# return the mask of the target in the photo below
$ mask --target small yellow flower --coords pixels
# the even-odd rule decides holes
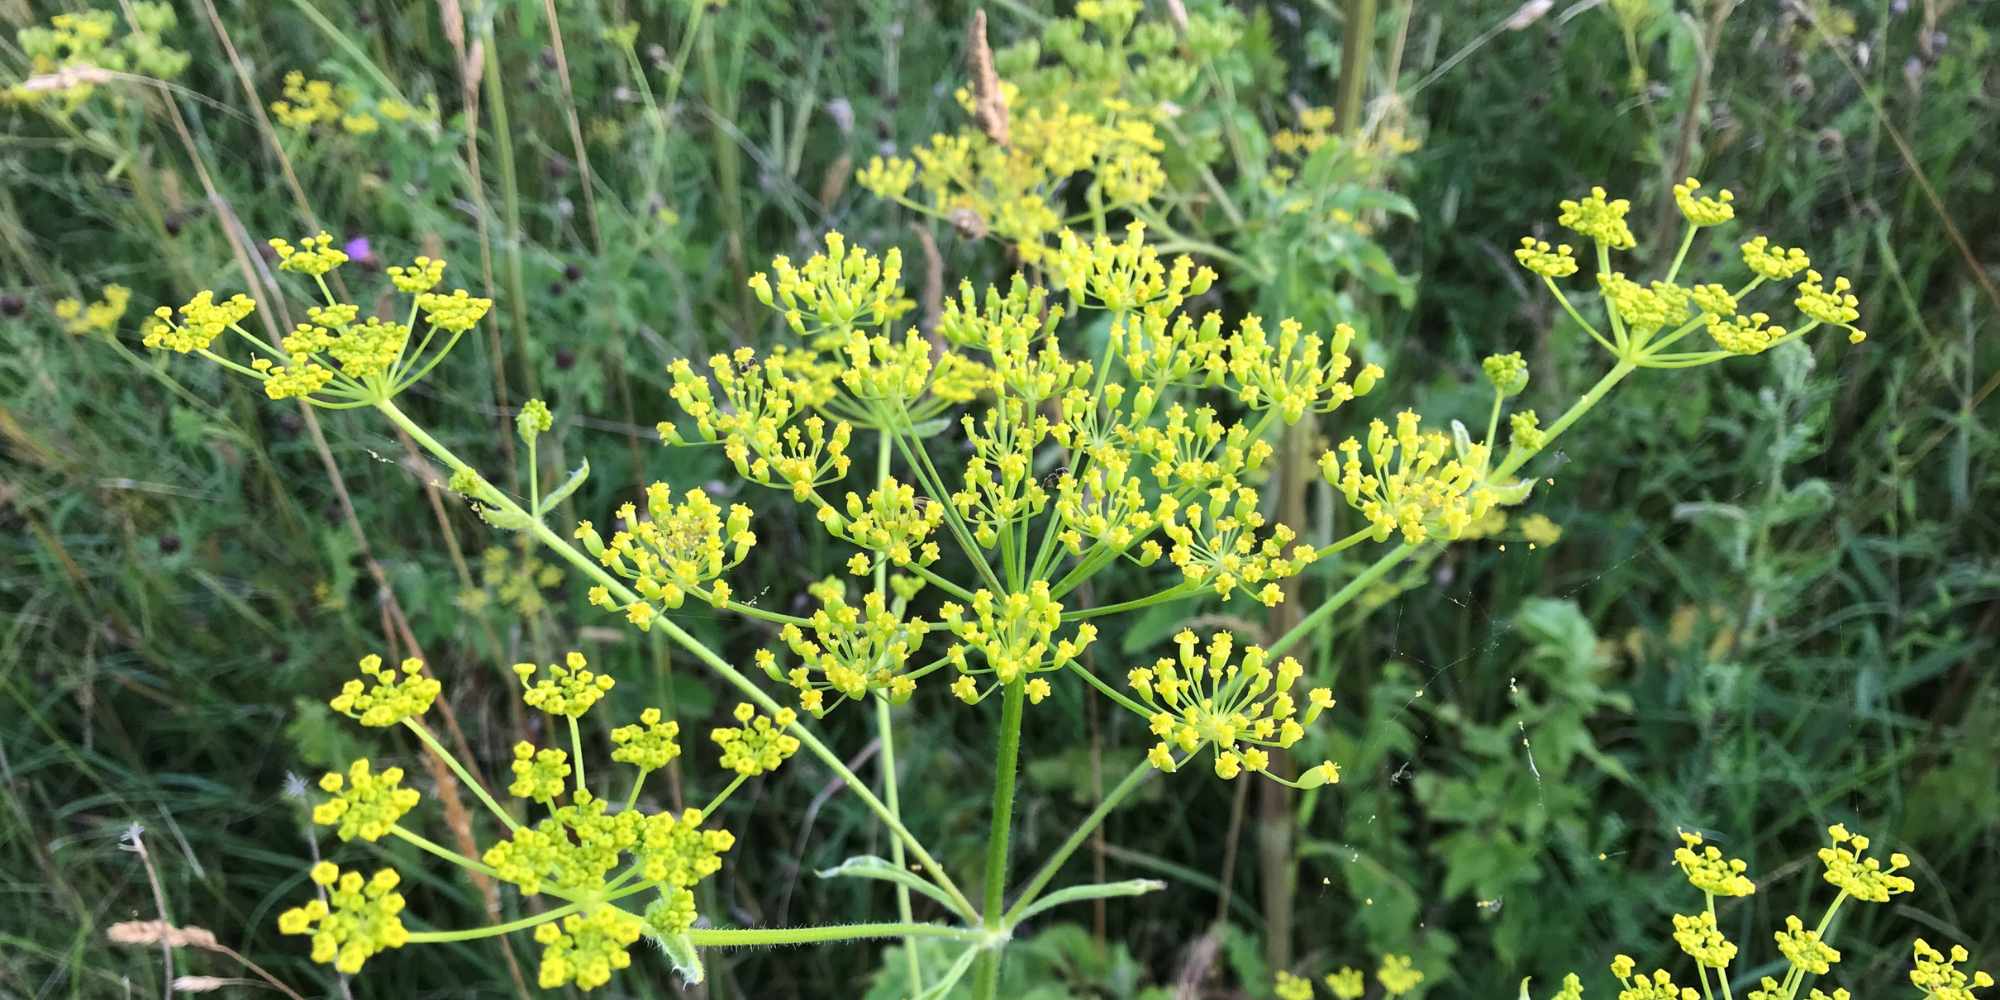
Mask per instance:
[[[1630,209],[1630,202],[1624,199],[1607,200],[1603,187],[1592,187],[1589,197],[1579,200],[1563,200],[1559,206],[1562,211],[1557,222],[1561,225],[1596,240],[1610,249],[1627,250],[1636,246],[1636,240],[1624,220]]]
[[[775,716],[762,716],[757,714],[754,706],[746,702],[737,706],[733,714],[741,726],[717,728],[712,731],[711,738],[723,751],[720,761],[722,767],[745,776],[755,776],[775,769],[798,750],[801,741],[782,731],[796,722],[796,714],[790,709],[780,709]]]
[[[422,675],[423,662],[414,658],[405,659],[401,665],[401,676],[393,669],[384,666],[380,657],[372,654],[359,661],[360,672],[376,682],[371,689],[360,679],[347,681],[340,694],[328,702],[333,709],[356,719],[365,727],[386,727],[427,712],[441,690],[440,681]]]
[[[1683,216],[1696,227],[1714,226],[1733,218],[1734,212],[1730,204],[1734,194],[1728,189],[1721,190],[1719,198],[1697,197],[1696,193],[1701,185],[1695,178],[1689,177],[1682,183],[1674,186],[1673,191],[1677,205]]]
[[[1383,986],[1386,993],[1392,997],[1400,996],[1414,990],[1425,978],[1425,973],[1412,969],[1412,959],[1408,956],[1385,955],[1381,967],[1376,974],[1377,981]]]

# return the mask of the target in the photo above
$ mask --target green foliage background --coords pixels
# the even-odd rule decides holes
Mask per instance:
[[[1761,879],[1759,894],[1721,916],[1753,976],[1783,915],[1825,903],[1810,851],[1837,821],[1913,858],[1916,895],[1844,913],[1839,981],[1869,998],[1902,991],[1910,936],[1965,945],[1990,968],[2000,937],[2000,695],[1990,663],[2000,612],[1995,526],[1996,272],[2000,256],[2000,6],[1959,1],[1801,2],[1562,4],[1515,31],[1500,26],[1517,8],[1484,0],[1238,6],[1249,25],[1240,56],[1270,130],[1288,124],[1290,100],[1330,105],[1352,10],[1377,16],[1373,97],[1423,139],[1391,185],[1417,209],[1379,237],[1416,292],[1407,303],[1344,280],[1336,308],[1367,320],[1390,379],[1369,403],[1411,402],[1437,420],[1480,406],[1480,356],[1521,349],[1536,374],[1528,403],[1558,409],[1601,364],[1505,252],[1593,182],[1632,198],[1643,239],[1682,168],[1737,191],[1739,216],[1857,282],[1868,342],[1797,348],[1623,387],[1551,462],[1531,507],[1565,527],[1556,546],[1467,542],[1402,575],[1323,635],[1313,665],[1341,699],[1326,753],[1344,765],[1343,784],[1302,801],[1289,966],[1314,973],[1409,952],[1437,996],[1494,996],[1577,969],[1597,994],[1614,951],[1674,967],[1667,914],[1695,906],[1669,859],[1676,827],[1701,828]],[[142,823],[175,921],[201,925],[310,995],[515,995],[504,952],[490,941],[393,953],[343,987],[274,926],[304,887],[304,811],[286,781],[364,754],[415,759],[412,745],[353,729],[320,706],[359,655],[383,651],[384,610],[304,423],[211,367],[167,363],[137,346],[139,313],[236,280],[223,225],[296,239],[307,228],[203,6],[194,0],[166,40],[194,56],[172,98],[228,209],[211,202],[156,90],[107,83],[66,130],[20,104],[0,105],[0,288],[21,311],[0,326],[0,996],[157,995],[158,952],[108,945],[108,924],[155,915],[146,875],[119,835]],[[662,142],[653,140],[633,74],[674,57],[690,21],[679,1],[557,3],[602,234],[592,238],[542,4],[458,0],[489,47],[510,123],[505,143],[482,117],[483,200],[497,235],[510,199],[520,211],[519,287],[494,236],[509,401],[536,391],[557,410],[558,461],[588,454],[596,474],[571,505],[600,521],[644,479],[740,491],[714,451],[661,449],[649,426],[667,415],[665,363],[769,336],[742,280],[776,252],[802,256],[825,228],[924,259],[908,217],[850,182],[867,157],[961,127],[965,4],[739,2],[710,13]],[[287,152],[321,225],[394,261],[441,249],[460,284],[479,290],[478,209],[464,168],[458,62],[436,4],[419,0],[214,0],[264,101],[292,68],[380,96],[379,77],[442,104],[441,126],[291,140]],[[464,584],[504,542],[446,497],[450,541],[401,445],[378,422],[329,413],[325,431],[377,558],[490,771],[513,739],[504,664],[580,648],[618,679],[622,708],[668,701],[692,733],[729,706],[695,668],[588,607],[571,579],[526,614],[500,597],[469,611]],[[1232,787],[1190,772],[1113,817],[1103,862],[1112,877],[1165,876],[1168,895],[1108,905],[1102,951],[1085,910],[1046,930],[1009,968],[1009,996],[1079,996],[1265,994],[1270,979],[1252,828],[1227,845]],[[803,759],[761,789],[704,913],[737,924],[883,919],[888,895],[811,875],[883,842],[882,833]],[[904,812],[949,865],[978,866],[993,721],[936,691],[919,692],[906,724]],[[1021,852],[1046,851],[1090,805],[1093,761],[1129,767],[1145,737],[1071,687],[1029,714]],[[710,996],[868,996],[880,949],[828,947],[714,957]],[[483,336],[406,404],[496,475],[509,423]],[[764,542],[735,589],[784,604],[832,564],[788,504],[749,491]],[[51,305],[117,281],[135,290],[120,346],[62,332]],[[406,863],[412,912],[450,927],[483,919],[470,885]],[[1185,620],[1226,609],[1182,603],[1111,630],[1098,656],[1145,657]],[[1002,250],[934,226],[947,285],[1002,277]],[[768,635],[691,609],[685,626],[746,660]],[[648,955],[609,987],[619,995],[678,996],[663,959]],[[995,46],[1033,34],[1045,0],[991,7]],[[831,718],[834,746],[860,753],[870,736],[852,713]],[[0,20],[37,24],[71,5],[10,0]],[[1637,80],[1612,9],[1639,7]],[[631,59],[601,32],[636,23]],[[237,973],[190,951],[182,971]],[[0,58],[17,81],[29,66],[9,43]],[[1232,309],[1269,290],[1230,287]],[[1221,894],[1229,928],[1209,934]]]

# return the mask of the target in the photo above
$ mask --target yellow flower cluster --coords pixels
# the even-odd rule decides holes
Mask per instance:
[[[954,695],[969,703],[976,703],[991,691],[980,691],[972,675],[990,671],[1002,686],[1032,673],[1062,669],[1096,639],[1097,629],[1088,622],[1079,625],[1075,637],[1051,641],[1061,622],[1062,605],[1051,597],[1048,582],[1036,580],[1025,593],[1016,592],[997,597],[985,588],[974,592],[970,605],[971,618],[967,618],[967,609],[952,601],[940,606],[938,614],[945,627],[962,642],[952,645],[945,655],[961,673],[951,688]],[[967,652],[978,652],[987,664],[982,668],[971,665]],[[1031,694],[1038,703],[1049,689],[1045,681]]]
[[[1761,311],[1745,315],[1737,315],[1725,319],[1719,316],[1706,316],[1707,330],[1719,347],[1732,354],[1751,355],[1763,352],[1786,336],[1787,331],[1783,327],[1767,324],[1770,317]]]
[[[564,665],[549,664],[550,677],[531,681],[538,668],[534,663],[516,663],[512,669],[524,686],[523,702],[554,716],[580,717],[609,691],[615,684],[614,678],[588,670],[586,658],[579,652],[569,652]]]
[[[428,710],[442,689],[435,679],[422,676],[423,662],[414,658],[405,659],[401,665],[401,676],[393,669],[384,666],[380,657],[372,654],[359,661],[360,673],[376,682],[370,688],[360,678],[344,683],[341,693],[328,703],[333,709],[356,719],[364,726],[385,727],[422,714]]]
[[[1174,544],[1167,556],[1190,583],[1206,586],[1227,601],[1239,587],[1248,590],[1253,584],[1264,583],[1253,595],[1268,607],[1274,607],[1283,600],[1283,592],[1277,581],[1297,574],[1317,556],[1312,545],[1299,545],[1287,556],[1284,549],[1297,537],[1291,527],[1280,523],[1260,541],[1256,533],[1267,521],[1258,507],[1261,500],[1257,491],[1236,484],[1233,476],[1224,475],[1223,480],[1206,491],[1206,502],[1195,498],[1162,522],[1162,531]]]
[[[1339,1000],[1358,1000],[1366,991],[1365,979],[1361,970],[1350,967],[1344,967],[1324,977],[1323,981]]]
[[[844,335],[858,325],[880,326],[904,315],[915,304],[901,291],[901,252],[893,248],[880,258],[859,247],[847,248],[843,235],[831,230],[824,237],[826,251],[810,257],[803,269],[794,267],[788,257],[778,255],[771,264],[777,279],[775,291],[768,275],[760,273],[750,279],[750,287],[764,305],[781,310],[793,331],[801,336]]]
[[[427,292],[417,295],[416,307],[423,312],[427,321],[433,325],[456,334],[461,334],[475,326],[491,308],[492,299],[471,296],[463,289],[456,289],[450,294]]]
[[[359,872],[342,872],[332,863],[323,861],[311,868],[311,880],[327,889],[327,901],[315,900],[282,913],[278,922],[281,932],[290,935],[311,935],[313,961],[333,964],[340,972],[351,975],[359,972],[367,959],[386,949],[402,947],[409,935],[398,916],[406,904],[401,894],[394,891],[400,880],[395,870],[384,868],[365,881]]]
[[[328,81],[310,80],[300,71],[286,73],[283,85],[284,99],[271,102],[270,109],[280,124],[299,131],[306,131],[317,123],[337,124],[350,135],[365,135],[377,131],[380,123],[368,112],[355,110],[359,96],[350,88],[336,86]]]
[[[913,485],[886,479],[864,499],[854,492],[847,493],[844,517],[831,506],[819,508],[819,518],[831,533],[872,552],[880,553],[896,566],[929,566],[940,558],[939,546],[928,538],[944,520],[944,507],[918,495]]]
[[[528,798],[546,804],[565,793],[571,768],[567,762],[567,754],[560,749],[548,748],[538,750],[530,743],[522,741],[513,748],[514,761],[509,766],[516,779],[509,787],[509,793],[519,798]]]
[[[1708,845],[1699,855],[1693,849],[1703,846],[1703,836],[1698,832],[1681,831],[1679,835],[1684,845],[1675,850],[1674,859],[1694,887],[1710,894],[1733,897],[1748,896],[1756,891],[1755,883],[1744,875],[1747,864],[1739,859],[1725,860],[1717,848]]]
[[[1724,938],[1719,929],[1713,912],[1705,911],[1696,915],[1676,915],[1672,918],[1675,929],[1673,937],[1685,953],[1707,968],[1725,969],[1738,952],[1736,946]]]
[[[642,772],[659,769],[680,755],[681,749],[675,739],[679,734],[678,721],[662,721],[662,714],[659,709],[650,707],[642,711],[639,723],[613,729],[609,734],[612,742],[618,745],[611,755],[614,761],[636,765]]]
[[[1564,200],[1560,202],[1561,213],[1557,223],[1590,238],[1611,249],[1628,250],[1636,246],[1636,239],[1624,220],[1630,209],[1630,202],[1625,199],[1607,200],[1606,191],[1601,187],[1593,187],[1588,197],[1580,200]]]
[[[776,769],[800,747],[800,740],[783,731],[796,722],[796,714],[790,709],[780,709],[774,717],[757,714],[754,706],[746,702],[738,705],[732,714],[740,725],[736,727],[718,727],[712,731],[710,737],[721,749],[720,766],[746,777],[755,776]]]
[[[1858,343],[1865,338],[1865,333],[1853,327],[1852,322],[1859,317],[1857,298],[1849,292],[1851,286],[1847,278],[1841,277],[1833,278],[1831,291],[1822,286],[1823,279],[1817,271],[1808,270],[1806,280],[1797,287],[1799,295],[1794,304],[1808,316],[1820,322],[1850,329],[1850,342]]]
[[[1305,735],[1303,727],[1334,703],[1329,689],[1319,687],[1309,692],[1307,709],[1302,716],[1290,691],[1304,670],[1294,658],[1285,657],[1273,672],[1264,649],[1253,645],[1244,649],[1239,663],[1233,660],[1233,635],[1227,631],[1214,633],[1205,652],[1197,652],[1199,640],[1192,630],[1183,630],[1173,638],[1180,650],[1178,658],[1160,657],[1151,668],[1136,668],[1128,674],[1127,682],[1152,711],[1148,718],[1152,734],[1162,739],[1149,753],[1149,761],[1160,770],[1175,770],[1174,749],[1190,754],[1211,743],[1216,748],[1215,771],[1228,780],[1245,771],[1265,771],[1271,758],[1264,747],[1289,748]],[[1310,772],[1313,785],[1338,781],[1338,768],[1329,761]]]
[[[838,580],[830,579],[810,588],[823,604],[808,620],[811,635],[794,623],[785,624],[778,635],[803,662],[781,677],[799,691],[802,709],[818,718],[848,699],[858,699],[870,691],[882,692],[895,704],[905,703],[915,688],[915,682],[905,671],[908,659],[932,628],[921,618],[904,618],[889,609],[883,593],[874,590],[864,596],[860,608],[847,603]],[[779,676],[771,652],[760,649],[757,660],[769,675]],[[827,703],[829,693],[837,700]]]
[[[1974,988],[1988,988],[1994,984],[1994,978],[1982,971],[1975,971],[1970,977],[1956,968],[1957,963],[1968,961],[1969,954],[1963,946],[1955,945],[1951,947],[1949,959],[1919,937],[1913,944],[1914,969],[1910,973],[1910,981],[1934,1000],[1978,1000],[1970,990]]]
[[[180,75],[191,59],[187,53],[168,47],[159,39],[176,25],[177,17],[171,4],[154,0],[138,0],[122,6],[133,29],[114,41],[120,15],[112,10],[94,10],[53,15],[47,27],[29,26],[16,31],[15,38],[21,52],[29,60],[29,74],[40,79],[7,87],[0,94],[26,104],[37,103],[57,93],[65,97],[61,106],[47,109],[59,117],[71,115],[110,74],[130,73],[165,81]]]
[[[127,309],[131,294],[131,290],[119,284],[108,284],[101,289],[102,298],[86,304],[75,298],[63,298],[54,303],[53,310],[56,316],[62,320],[65,331],[73,334],[112,333]]]
[[[1832,965],[1840,960],[1840,953],[1822,940],[1819,930],[1806,930],[1799,916],[1791,915],[1786,918],[1786,930],[1773,934],[1779,950],[1793,966],[1810,974],[1821,975],[1827,973]]]
[[[313,809],[313,823],[320,825],[338,825],[337,835],[341,841],[351,841],[357,836],[372,842],[388,834],[399,818],[416,806],[420,797],[418,790],[398,787],[404,773],[399,767],[390,767],[377,774],[371,774],[369,760],[362,759],[352,762],[346,777],[337,772],[327,772],[319,783],[319,788],[335,796]]]
[[[648,629],[655,614],[654,601],[669,609],[680,607],[690,592],[718,607],[726,606],[732,590],[718,577],[742,562],[757,538],[749,529],[750,508],[734,503],[726,514],[700,489],[689,489],[677,504],[668,485],[656,482],[647,489],[648,520],[639,521],[635,507],[626,503],[616,514],[626,527],[614,534],[609,544],[603,543],[588,520],[580,524],[575,533],[604,566],[631,581],[642,599],[623,608],[633,623]],[[603,586],[591,590],[592,602],[617,611]]]
[[[1744,264],[1760,277],[1770,280],[1785,280],[1810,265],[1810,259],[1801,249],[1772,246],[1767,237],[1759,236],[1740,246]]]
[[[458,599],[458,604],[469,611],[478,612],[494,601],[524,618],[537,616],[548,607],[548,601],[542,592],[561,583],[565,575],[561,568],[547,563],[533,552],[537,543],[529,536],[522,535],[517,538],[518,557],[511,555],[507,546],[497,545],[488,547],[481,555],[481,589],[463,592]]]
[[[1383,987],[1388,996],[1395,997],[1408,993],[1417,987],[1425,978],[1424,972],[1412,969],[1412,959],[1408,956],[1385,955],[1382,964],[1376,975],[1377,980]]]
[[[1683,216],[1695,227],[1706,227],[1718,225],[1735,217],[1731,203],[1734,194],[1728,189],[1721,190],[1719,199],[1696,195],[1702,183],[1693,177],[1687,177],[1684,182],[1674,185],[1673,192],[1677,206]]]
[[[570,914],[560,921],[541,924],[535,931],[535,940],[544,946],[537,984],[544,989],[555,989],[573,981],[580,990],[587,991],[608,982],[612,971],[628,967],[632,963],[627,949],[644,934],[644,923],[614,906],[600,906],[588,916]]]
[[[1278,971],[1275,976],[1274,993],[1280,1000],[1313,1000],[1312,980],[1283,971]]]
[[[351,259],[345,252],[333,246],[333,236],[323,231],[314,236],[306,237],[295,247],[283,238],[272,238],[267,243],[280,256],[280,270],[320,277]]]
[[[164,347],[183,354],[199,350],[206,350],[216,337],[254,311],[255,303],[241,293],[220,304],[214,302],[214,292],[204,290],[196,293],[190,301],[179,309],[180,320],[175,322],[172,310],[165,306],[157,307],[153,313],[154,321],[148,324],[144,340],[147,347]]]
[[[1823,878],[1855,898],[1870,902],[1885,902],[1893,895],[1914,891],[1914,880],[1892,873],[1909,866],[1909,858],[1899,853],[1891,854],[1889,869],[1885,872],[1877,859],[1860,857],[1870,844],[1869,837],[1850,835],[1843,825],[1836,824],[1827,830],[1833,845],[1819,850],[1818,855],[1826,869]]]
[[[1514,251],[1515,258],[1531,272],[1549,279],[1564,277],[1577,273],[1578,265],[1572,254],[1572,247],[1567,244],[1560,245],[1551,252],[1550,243],[1523,236],[1520,248]]]
[[[1400,531],[1406,544],[1417,544],[1436,534],[1455,540],[1498,501],[1496,491],[1482,482],[1489,447],[1484,444],[1469,444],[1438,432],[1420,433],[1421,418],[1412,410],[1397,415],[1397,430],[1393,437],[1382,420],[1371,421],[1366,449],[1373,472],[1364,472],[1361,460],[1362,444],[1350,437],[1339,446],[1340,457],[1330,450],[1320,460],[1323,474],[1374,527],[1376,540],[1386,540],[1392,532]],[[1446,461],[1446,452],[1456,448],[1457,456]]]
[[[764,486],[788,485],[796,501],[805,501],[816,486],[843,478],[852,462],[845,452],[853,430],[845,420],[836,422],[829,433],[826,421],[815,414],[802,422],[804,430],[788,421],[813,401],[818,391],[810,379],[794,377],[793,369],[807,367],[809,359],[794,365],[795,354],[775,353],[758,363],[753,350],[745,347],[730,355],[716,355],[709,360],[712,375],[724,398],[718,407],[708,379],[696,374],[684,358],[668,366],[675,383],[669,394],[695,422],[704,442],[723,441],[726,455],[743,477]],[[658,430],[666,443],[682,443],[677,428],[663,421]]]

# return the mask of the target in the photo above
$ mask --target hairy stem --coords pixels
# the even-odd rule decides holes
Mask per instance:
[[[1005,685],[992,815],[987,854],[983,922],[988,931],[997,932],[1002,928],[1007,866],[1011,834],[1011,819],[1015,789],[1026,678],[1019,676]],[[994,952],[980,957],[975,992],[976,1000],[996,1000],[1000,968],[998,952]]]
[[[1103,800],[1044,864],[1022,892],[1014,905],[1006,914],[1006,923],[1011,924],[1039,896],[1067,860],[1104,821],[1113,810],[1157,770],[1150,762],[1142,760]]]

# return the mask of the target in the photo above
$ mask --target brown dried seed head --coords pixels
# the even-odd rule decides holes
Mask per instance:
[[[172,987],[176,992],[191,993],[199,993],[212,992],[232,983],[234,981],[208,976],[181,976],[173,980]]]
[[[1000,82],[995,69],[992,52],[986,38],[986,18],[983,10],[974,11],[969,30],[968,55],[974,101],[974,117],[981,130],[996,144],[1004,147],[1010,144],[1008,110],[1000,91]]]
[[[201,927],[175,927],[161,920],[119,922],[107,929],[107,939],[116,944],[133,945],[152,945],[164,942],[176,947],[194,947],[210,950],[221,950],[220,945],[213,932]]]
[[[947,220],[963,238],[970,240],[982,239],[988,234],[988,227],[985,221],[976,211],[965,207],[960,207],[952,210],[947,216]]]

